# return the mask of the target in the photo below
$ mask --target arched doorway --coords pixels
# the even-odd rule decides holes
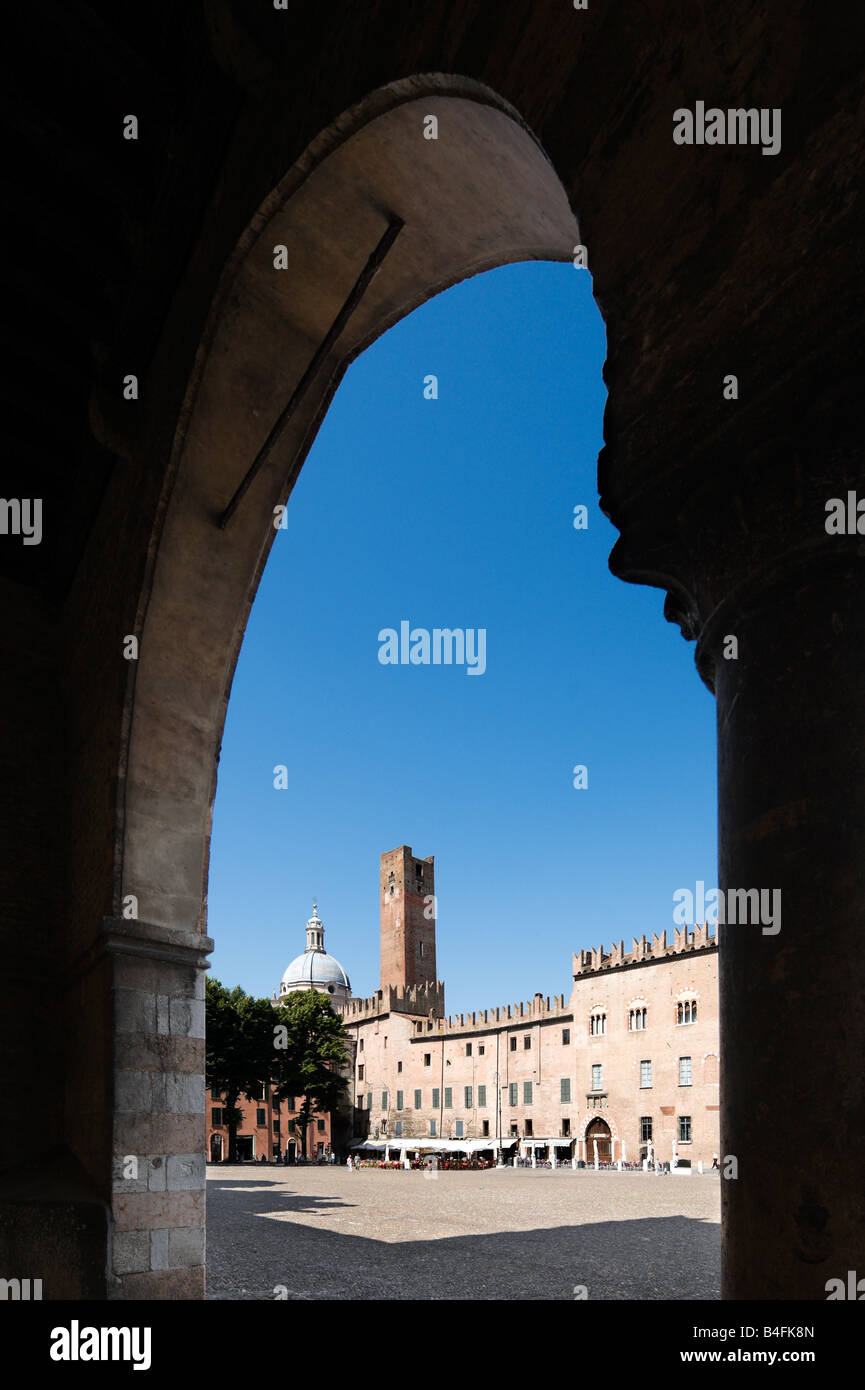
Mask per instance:
[[[585,1132],[586,1160],[588,1165],[594,1164],[595,1151],[594,1146],[597,1141],[597,1154],[599,1162],[610,1162],[612,1158],[612,1140],[610,1128],[606,1121],[600,1118],[595,1118],[588,1125]]]

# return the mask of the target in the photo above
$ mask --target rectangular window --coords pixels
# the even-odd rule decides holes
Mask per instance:
[[[388,1108],[388,1092],[383,1090],[381,1101],[381,1108],[383,1112],[386,1112]]]
[[[561,1122],[561,1133],[562,1137],[570,1137],[570,1118],[563,1118]]]
[[[317,1132],[322,1133],[325,1131],[325,1121],[322,1119],[317,1119]]]
[[[640,1119],[640,1134],[641,1142],[646,1143],[652,1140],[653,1136],[652,1121],[652,1116],[642,1116]]]
[[[467,1085],[464,1089],[464,1108],[471,1111],[473,1104],[473,1088]]]
[[[358,1069],[358,1080],[363,1082],[364,1078],[364,1064],[359,1064]]]
[[[490,1131],[489,1125],[490,1125],[489,1120],[482,1120],[482,1137],[489,1137]]]
[[[432,1109],[438,1109],[440,1105],[440,1092],[439,1088],[433,1088],[432,1093]]]
[[[367,1108],[371,1111],[373,1107],[373,1093],[369,1092],[367,1096]]]
[[[281,1125],[279,1118],[275,1118],[273,1124],[275,1134],[279,1134]]]
[[[217,1107],[212,1109],[212,1126],[221,1126],[223,1123],[222,1112],[222,1108]]]
[[[478,1056],[485,1056],[485,1045],[479,1043],[478,1050]]]
[[[469,1042],[465,1044],[465,1056],[472,1056],[472,1044],[473,1043]]]
[[[258,1107],[257,1112],[256,1125],[259,1127],[265,1126],[267,1122],[266,1109],[262,1107]]]
[[[431,1065],[431,1054],[424,1054],[424,1066],[427,1067]]]
[[[364,1040],[361,1038],[359,1041],[359,1049],[361,1052],[364,1051]]]
[[[455,1137],[459,1138],[463,1137],[463,1120],[459,1120],[455,1122]]]
[[[525,1133],[527,1137],[533,1137],[533,1121],[527,1118],[525,1121]]]
[[[518,1135],[518,1126],[516,1122],[511,1122],[510,1127],[510,1135],[513,1137]]]
[[[593,1064],[591,1069],[592,1079],[592,1090],[596,1091],[601,1090],[603,1086],[602,1077],[602,1064]]]
[[[531,1050],[531,1035],[524,1035],[523,1044],[524,1050]]]
[[[263,1082],[261,1090],[260,1099],[266,1101],[267,1099],[267,1084]]]
[[[436,1137],[436,1120],[430,1120],[430,1137]]]
[[[563,1029],[562,1034],[562,1045],[570,1045],[570,1029]]]
[[[569,1103],[571,1099],[571,1095],[570,1078],[560,1078],[560,1102],[565,1103]]]
[[[289,1120],[288,1125],[288,1130],[289,1134],[294,1134],[296,1131],[296,1120]]]
[[[397,1064],[397,1072],[401,1074],[403,1069],[403,1064],[400,1059]]]
[[[398,1138],[402,1135],[402,1121],[396,1121],[395,1128],[395,1133]]]
[[[452,1108],[452,1088],[447,1086],[444,1090],[444,1108]]]
[[[679,1142],[691,1142],[692,1137],[691,1128],[691,1116],[678,1116],[678,1136]]]
[[[642,1060],[640,1064],[640,1088],[648,1088],[652,1086],[652,1069],[650,1060]]]
[[[477,1089],[477,1104],[478,1108],[485,1108],[487,1104],[486,1093],[486,1085],[479,1085]]]
[[[679,1057],[679,1085],[686,1085],[690,1086],[692,1084],[691,1063],[691,1056]]]
[[[286,1099],[287,1108],[291,1111],[295,1110],[295,1098],[292,1096]]]
[[[524,1105],[528,1105],[532,1104],[532,1096],[533,1084],[530,1080],[523,1083],[523,1101]]]
[[[417,1111],[422,1107],[421,1090],[417,1088],[414,1092],[414,1107]]]
[[[510,1051],[514,1051],[517,1050],[517,1040],[516,1036],[511,1036],[509,1041]]]
[[[396,1094],[397,1096],[397,1102],[396,1107],[399,1112],[404,1108],[404,1091],[398,1090]]]
[[[518,1103],[518,1083],[512,1081],[509,1085],[509,1102],[511,1106],[516,1106]]]

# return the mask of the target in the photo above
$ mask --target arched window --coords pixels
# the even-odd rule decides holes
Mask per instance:
[[[677,1005],[676,1019],[677,1025],[685,1025],[697,1022],[697,1000],[692,998],[684,1001],[679,1001]]]
[[[629,1009],[628,1020],[628,1026],[630,1031],[644,1031],[647,1027],[647,1007],[638,1007]]]
[[[590,1016],[590,1034],[594,1036],[606,1035],[606,1013],[602,1011],[594,1011]]]

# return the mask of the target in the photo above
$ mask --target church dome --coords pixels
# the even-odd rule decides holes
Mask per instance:
[[[313,914],[306,924],[307,943],[306,950],[290,963],[283,975],[279,992],[280,996],[296,990],[314,989],[343,1000],[349,997],[351,990],[349,978],[338,960],[324,950],[324,926],[316,911],[318,906],[314,904]]]

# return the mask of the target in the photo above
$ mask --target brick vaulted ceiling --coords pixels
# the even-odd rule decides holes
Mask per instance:
[[[606,452],[600,471],[602,497],[614,520],[647,486],[662,487],[671,454],[723,448],[726,427],[716,385],[733,358],[753,400],[800,398],[815,334],[833,335],[823,366],[841,381],[858,367],[851,346],[861,313],[854,278],[861,273],[861,124],[853,119],[864,28],[861,8],[829,26],[822,6],[802,3],[699,5],[676,0],[594,5],[579,13],[562,0],[405,4],[405,0],[274,7],[270,2],[150,0],[145,7],[46,2],[10,8],[4,18],[4,98],[9,135],[4,169],[3,344],[4,494],[45,497],[45,545],[2,548],[2,574],[60,603],[71,583],[110,475],[146,420],[147,372],[177,290],[188,288],[189,332],[177,359],[190,363],[222,267],[253,212],[316,135],[354,103],[384,83],[426,72],[461,74],[490,86],[521,114],[557,168],[580,224],[610,340]],[[682,150],[671,143],[671,111],[696,99],[784,108],[784,142],[780,155],[762,159],[758,150]],[[121,378],[132,370],[142,381],[142,402],[121,405]],[[121,118],[132,111],[140,120],[139,141],[122,140]]]

